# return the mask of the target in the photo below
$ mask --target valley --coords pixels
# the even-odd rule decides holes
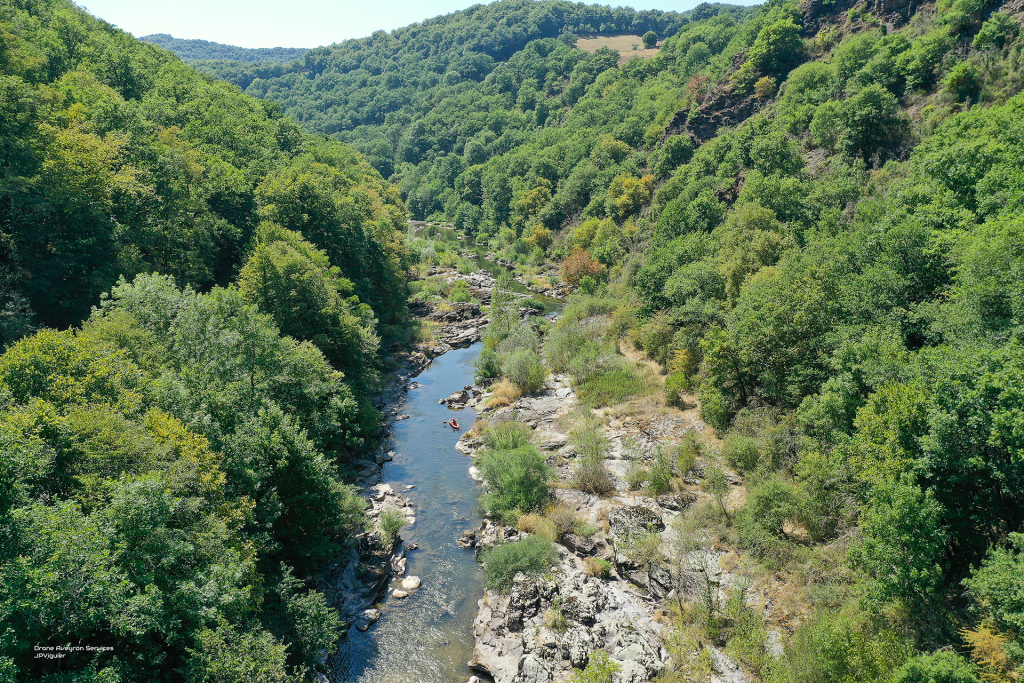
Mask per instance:
[[[21,683],[376,681],[539,683],[1011,683],[1024,675],[1024,457],[1022,237],[1024,233],[1024,8],[1020,1],[776,0],[754,8],[705,3],[681,12],[587,5],[555,0],[502,0],[321,48],[251,50],[157,34],[142,42],[66,0],[0,0],[0,679]]]

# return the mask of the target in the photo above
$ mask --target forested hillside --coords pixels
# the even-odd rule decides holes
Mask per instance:
[[[535,116],[552,102],[560,113],[510,147],[490,147],[503,137],[495,130],[445,143],[465,118],[441,103],[396,141],[396,170],[413,211],[447,217],[517,264],[528,282],[542,277],[532,266],[560,260],[564,279],[580,287],[573,314],[560,323],[544,350],[551,366],[568,371],[594,404],[638,391],[614,348],[629,343],[662,365],[670,404],[695,403],[724,441],[704,455],[705,475],[726,466],[744,477],[744,496],[727,507],[725,477],[701,485],[721,502],[689,512],[690,548],[737,552],[745,575],[772,585],[777,602],[757,610],[716,595],[678,608],[677,669],[664,680],[701,680],[709,671],[700,643],[718,643],[761,679],[801,681],[1014,681],[1021,674],[1024,469],[1020,287],[1024,150],[1024,73],[1020,5],[956,0],[935,5],[772,2],[744,21],[728,15],[688,24],[665,42],[658,57],[617,68],[610,58],[583,88],[571,77],[550,93],[510,80],[507,116]],[[494,71],[495,84],[520,61],[555,54],[565,45],[538,41]],[[767,646],[769,628],[789,631],[782,654]],[[517,338],[509,337],[495,348],[517,354]],[[407,156],[417,140],[428,140],[419,156]],[[486,367],[507,375],[503,356]]]
[[[301,63],[251,65],[227,62],[199,62],[198,69],[239,85],[249,94],[277,101],[308,130],[333,135],[356,146],[386,177],[397,171],[414,176],[402,184],[407,195],[416,196],[420,175],[441,158],[450,155],[443,178],[424,180],[422,184],[448,185],[467,166],[523,143],[553,117],[555,121],[582,95],[585,88],[617,59],[608,50],[591,55],[570,48],[574,34],[642,34],[651,31],[664,38],[689,22],[724,12],[741,17],[750,10],[729,6],[704,4],[689,13],[642,11],[558,1],[501,0],[430,20],[388,33],[379,31],[366,38],[309,51]],[[431,207],[414,206],[413,215],[431,213]]]
[[[287,62],[301,58],[307,52],[307,48],[245,48],[204,40],[175,38],[168,34],[160,33],[143,36],[139,39],[157,45],[174,53],[184,60],[229,60],[243,62]]]
[[[772,604],[750,609],[741,590],[677,604],[667,645],[675,652],[665,682],[707,680],[706,642],[722,647],[753,676],[770,681],[1002,682],[1019,680],[1024,668],[1024,291],[1024,58],[1020,0],[773,2],[751,9],[706,4],[685,15],[522,0],[502,0],[396,31],[310,51],[293,64],[202,63],[202,68],[278,103],[252,99],[59,0],[0,0],[0,344],[0,546],[0,671],[12,681],[281,680],[310,664],[338,631],[321,595],[308,589],[315,569],[362,525],[360,501],[337,478],[338,468],[379,426],[368,399],[380,382],[380,338],[401,338],[408,264],[441,258],[432,244],[404,245],[405,214],[446,219],[516,266],[527,283],[542,284],[541,265],[557,263],[577,298],[541,347],[531,327],[492,326],[480,371],[544,380],[538,352],[595,408],[637,389],[617,350],[631,345],[662,367],[668,403],[695,406],[723,440],[702,452],[704,490],[719,503],[686,511],[691,552],[728,552],[745,574],[776,587]],[[574,49],[575,34],[648,32],[664,39],[657,56],[618,65],[618,53]],[[84,643],[113,649],[58,663],[33,656],[40,643]],[[744,494],[729,500],[724,467],[741,475]]]
[[[378,435],[381,419],[369,400],[380,386],[380,341],[403,335],[405,315],[405,207],[394,189],[357,153],[339,142],[307,136],[272,103],[255,100],[192,70],[171,54],[127,35],[63,0],[0,1],[0,347],[0,633],[0,678],[6,681],[286,681],[301,675],[339,635],[338,617],[314,588],[316,572],[365,526],[363,502],[338,475],[350,456]]]
[[[562,261],[562,277],[579,286],[578,313],[561,325],[546,354],[586,392],[630,392],[621,364],[587,316],[608,316],[608,339],[634,345],[662,365],[671,402],[698,401],[703,417],[725,440],[709,456],[744,476],[746,495],[737,509],[701,508],[693,543],[736,550],[765,581],[786,582],[786,606],[760,613],[716,601],[682,610],[677,626],[678,666],[665,680],[701,680],[700,642],[724,643],[752,674],[771,681],[1012,681],[1022,671],[1023,460],[1019,283],[1024,177],[1021,10],[1019,3],[944,0],[938,3],[771,3],[753,12],[717,9],[666,38],[658,56],[617,67],[617,54],[576,52],[570,36],[533,40],[465,88],[472,99],[440,80],[429,83],[417,114],[372,120],[370,114],[395,109],[368,101],[310,60],[302,72],[252,81],[247,89],[283,102],[304,124],[352,141],[401,186],[413,215],[443,217],[516,263],[528,282],[546,260]],[[767,620],[786,613],[784,654],[767,647]],[[396,92],[420,87],[387,72]],[[516,350],[511,337],[496,348]]]

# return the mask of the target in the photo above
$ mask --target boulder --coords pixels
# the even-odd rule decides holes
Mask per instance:
[[[460,538],[457,542],[460,547],[467,548],[472,548],[475,546],[476,538],[476,534],[475,530],[464,530]]]
[[[354,624],[357,630],[364,632],[368,630],[369,627],[381,618],[382,614],[380,610],[371,608],[363,611],[357,618]]]
[[[417,589],[421,586],[421,579],[417,576],[407,576],[401,583],[401,589],[405,591],[411,591]]]
[[[598,646],[597,640],[591,633],[589,629],[577,626],[568,630],[563,638],[560,645],[562,658],[568,659],[574,668],[581,669],[585,667],[591,654]]]
[[[658,496],[655,500],[658,505],[663,508],[675,511],[681,511],[690,507],[700,498],[696,492],[686,491],[681,493]]]
[[[650,531],[661,532],[666,528],[661,515],[647,507],[638,505],[632,506],[623,506],[615,508],[609,512],[608,520],[612,533],[619,538],[624,538],[634,533]]]
[[[596,547],[595,543],[591,539],[570,533],[563,536],[562,544],[575,553],[584,556],[592,555]]]
[[[547,683],[552,680],[552,674],[543,660],[533,654],[523,655],[519,662],[518,673],[515,679],[515,683]]]

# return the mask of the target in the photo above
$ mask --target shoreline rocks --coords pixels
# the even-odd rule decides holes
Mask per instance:
[[[543,683],[567,680],[601,649],[620,667],[613,680],[617,683],[639,683],[651,680],[673,663],[662,643],[668,632],[657,616],[663,602],[673,598],[677,589],[698,596],[701,577],[710,576],[721,594],[732,578],[719,568],[720,554],[699,552],[689,559],[678,586],[666,567],[656,565],[647,570],[632,564],[622,551],[626,537],[638,531],[660,533],[666,542],[672,538],[671,524],[680,514],[707,494],[686,490],[654,498],[629,492],[623,476],[627,449],[624,439],[640,445],[645,457],[667,438],[681,438],[685,432],[707,428],[675,417],[613,422],[601,428],[610,443],[605,462],[616,483],[616,492],[604,498],[568,487],[576,461],[575,449],[559,420],[575,408],[578,402],[566,376],[555,375],[545,390],[499,409],[484,408],[477,419],[492,420],[515,419],[533,427],[532,441],[558,472],[563,484],[553,491],[558,502],[571,508],[584,523],[605,529],[587,537],[567,533],[556,546],[561,556],[551,574],[535,579],[518,574],[508,595],[486,590],[474,622],[474,654],[470,667],[491,675],[496,683]],[[527,533],[486,519],[478,529],[465,529],[458,544],[477,553],[493,545],[519,540]],[[750,683],[742,669],[717,648],[709,645],[715,666],[712,683]],[[455,448],[472,457],[483,444],[476,434],[465,433]],[[597,559],[611,563],[608,577],[591,576]],[[478,479],[479,471],[471,465],[470,475]]]

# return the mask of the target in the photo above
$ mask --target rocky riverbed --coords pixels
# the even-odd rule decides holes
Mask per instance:
[[[668,634],[663,620],[664,603],[682,591],[693,596],[710,586],[721,598],[738,577],[720,569],[721,553],[697,551],[685,557],[675,576],[662,565],[645,570],[631,563],[621,549],[627,536],[638,531],[658,531],[666,546],[673,542],[672,522],[687,508],[707,495],[695,489],[655,498],[630,493],[624,478],[628,457],[650,457],[657,445],[682,439],[687,432],[702,432],[709,428],[697,419],[668,415],[613,420],[601,427],[610,444],[605,463],[615,480],[616,492],[604,498],[570,488],[575,455],[565,419],[579,404],[566,376],[555,376],[540,394],[521,398],[513,405],[497,409],[484,408],[477,420],[517,419],[534,429],[533,444],[549,454],[548,461],[561,478],[554,496],[598,531],[587,539],[570,533],[557,545],[561,560],[549,575],[534,579],[519,573],[507,595],[488,590],[480,601],[474,627],[475,646],[472,667],[491,676],[498,683],[542,683],[566,680],[597,651],[604,651],[620,668],[614,680],[624,683],[648,682],[673,662],[662,643]],[[465,530],[459,545],[477,551],[498,543],[513,541],[526,535],[516,528],[485,521],[480,528]],[[708,646],[716,683],[742,683],[749,680],[739,666],[717,648]],[[456,448],[472,457],[482,445],[475,431],[462,436]],[[615,568],[604,578],[588,573],[587,558],[602,558]],[[486,394],[469,400],[481,405],[489,398]],[[699,467],[686,475],[699,482]],[[470,473],[480,479],[473,466]]]

